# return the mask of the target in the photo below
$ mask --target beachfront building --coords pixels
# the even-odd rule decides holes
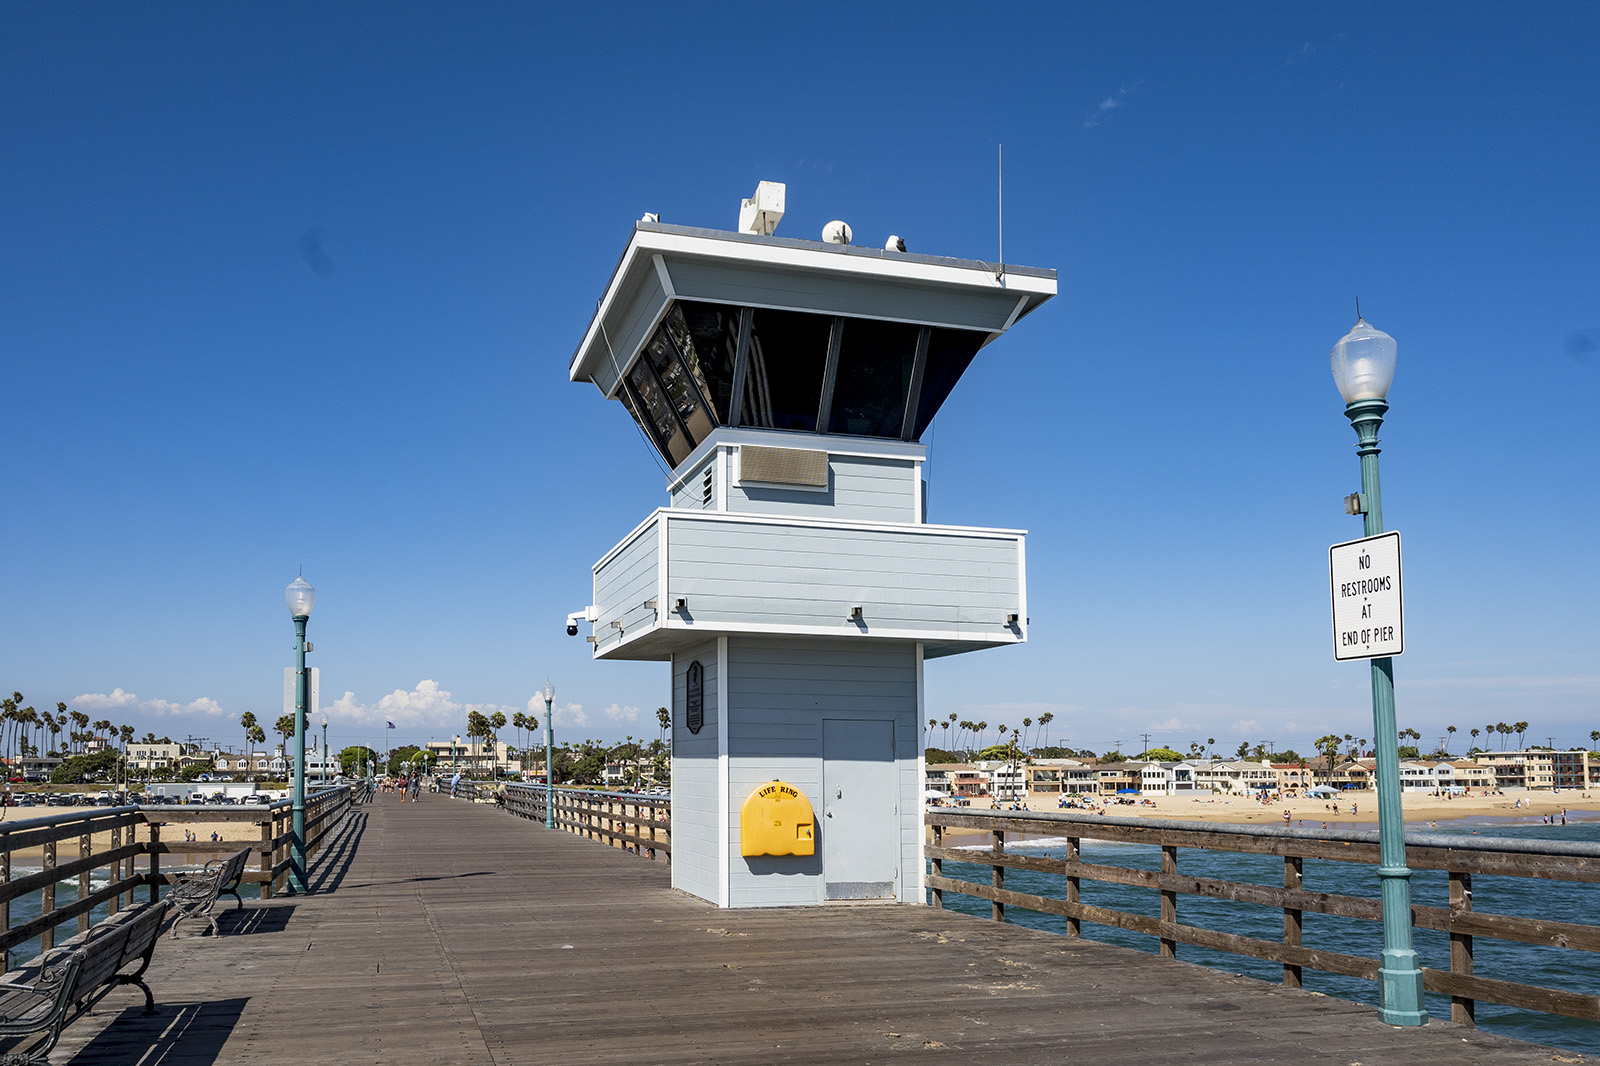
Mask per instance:
[[[1039,759],[1028,764],[1024,771],[1024,789],[1030,798],[1037,796],[1052,802],[1064,795],[1097,791],[1095,784],[1095,775],[1092,767],[1078,760],[1070,759]]]
[[[1432,765],[1432,771],[1438,788],[1444,791],[1478,791],[1487,792],[1498,788],[1496,773],[1492,766],[1466,759],[1440,761]]]
[[[440,775],[451,776],[458,772],[468,778],[522,777],[523,768],[522,760],[510,756],[509,749],[504,744],[486,743],[477,739],[468,739],[458,743],[451,741],[429,741],[425,746],[429,758],[428,763]],[[543,751],[537,752],[541,765]]]
[[[153,771],[175,769],[179,764],[179,760],[184,753],[183,745],[174,742],[162,743],[148,743],[136,741],[129,745],[128,752],[129,767],[147,773]]]
[[[257,776],[267,776],[270,772],[271,757],[264,751],[246,753],[219,749],[213,753],[213,762],[211,771],[213,775],[236,780],[253,778]],[[311,759],[312,755],[308,745],[307,759]]]
[[[647,215],[634,228],[569,365],[569,377],[619,402],[668,470],[667,498],[593,565],[593,599],[567,617],[571,634],[586,622],[594,659],[669,663],[674,799],[672,886],[725,907],[791,906],[868,899],[922,903],[922,773],[925,660],[1025,642],[1028,630],[1023,531],[928,523],[921,437],[978,355],[1056,293],[1055,272],[851,245],[841,224],[831,224],[823,241],[773,236],[783,209],[784,187],[764,182],[741,209],[738,233],[669,225]],[[595,469],[597,487],[615,483],[616,471]]]
[[[1600,774],[1584,748],[1561,751],[1545,748],[1533,748],[1514,751],[1481,751],[1474,756],[1475,761],[1492,767],[1500,788],[1545,789],[1581,789],[1593,786]]]
[[[924,790],[939,791],[950,797],[974,798],[989,796],[989,775],[977,766],[966,764],[945,763],[928,766],[924,771]]]
[[[1232,759],[1198,760],[1188,764],[1193,768],[1196,790],[1231,795],[1239,795],[1278,790],[1279,786],[1279,774],[1269,762]]]
[[[610,789],[651,786],[659,784],[656,777],[653,758],[643,758],[606,762],[603,773],[604,786]],[[542,751],[538,756],[542,772]]]
[[[1338,764],[1331,771],[1315,771],[1316,783],[1340,790],[1369,790],[1372,786],[1372,780],[1374,760],[1347,760]]]
[[[1000,802],[1016,802],[1022,798],[1024,787],[1024,766],[1020,762],[1000,761],[998,762],[979,762],[980,766],[985,768],[989,778],[989,794]]]
[[[1314,786],[1315,782],[1310,765],[1301,761],[1297,763],[1269,763],[1276,777],[1276,786],[1278,791],[1285,793],[1293,792],[1297,793]]]

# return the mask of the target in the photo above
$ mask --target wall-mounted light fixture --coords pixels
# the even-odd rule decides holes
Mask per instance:
[[[687,610],[687,598],[676,598],[675,603],[674,610],[679,613],[685,613]]]
[[[863,608],[860,606],[851,606],[847,617],[848,621],[859,622],[863,620]]]

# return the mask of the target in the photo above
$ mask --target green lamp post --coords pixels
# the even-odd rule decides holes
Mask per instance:
[[[1379,871],[1384,942],[1380,966],[1380,1017],[1387,1023],[1400,1026],[1421,1026],[1429,1020],[1423,1001],[1423,977],[1412,942],[1409,871],[1406,867],[1392,657],[1370,659],[1373,705],[1380,854]],[[1378,431],[1388,407],[1384,399],[1393,378],[1397,347],[1393,338],[1358,318],[1357,324],[1331,349],[1330,360],[1335,383],[1346,403],[1345,412],[1357,434],[1361,469],[1361,492],[1350,512],[1364,514],[1366,537],[1384,533],[1378,463]]]
[[[545,824],[547,828],[555,829],[553,765],[553,737],[552,710],[554,694],[553,684],[548,680],[541,694],[545,704],[545,753],[546,801]]]
[[[328,716],[324,714],[321,721],[322,733],[322,756],[319,780],[325,789],[328,784],[328,756],[327,733],[329,722]]]
[[[305,833],[305,733],[309,687],[305,659],[309,646],[306,640],[306,627],[315,597],[315,589],[300,576],[286,588],[286,600],[296,629],[296,706],[294,726],[295,745],[289,880],[291,893],[304,893],[306,889]]]

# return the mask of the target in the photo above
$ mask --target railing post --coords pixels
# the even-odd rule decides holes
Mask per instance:
[[[111,864],[109,873],[112,883],[120,883],[122,879],[123,860],[119,859]],[[111,829],[110,840],[110,846],[113,853],[120,848],[122,837],[122,829],[119,824]],[[114,914],[121,910],[124,892],[119,891],[111,898],[109,907],[110,913]]]
[[[8,884],[11,880],[11,852],[7,850],[0,854],[0,884]],[[10,901],[0,903],[0,925],[5,933],[10,931]],[[10,970],[10,949],[0,949],[0,970]]]
[[[78,879],[78,901],[82,901],[89,896],[91,889],[91,881],[90,870],[86,869],[80,872]],[[79,840],[79,859],[89,859],[92,854],[92,833],[84,833]],[[90,924],[90,913],[86,911],[78,916],[78,932],[83,933],[88,931]]]
[[[260,898],[265,901],[273,898],[272,868],[274,860],[272,841],[273,818],[269,810],[264,822],[260,823],[261,835],[261,858],[262,880],[260,887]]]
[[[1067,877],[1067,903],[1075,905],[1080,904],[1081,878],[1074,874]],[[1081,861],[1080,838],[1070,837],[1067,844],[1066,861],[1075,865]],[[1068,937],[1081,938],[1081,920],[1075,916],[1068,918]]]
[[[149,849],[149,876],[150,902],[159,901],[160,885],[160,858],[159,854],[160,836],[160,823],[148,821],[148,815],[146,815],[150,832]]]
[[[939,848],[943,847],[943,826],[935,823],[932,827],[933,833],[933,848]],[[943,909],[943,889],[937,886],[932,889],[932,906],[936,909]],[[936,857],[931,860],[932,873],[935,878],[943,876],[942,865],[942,859]]]
[[[1300,909],[1285,907],[1283,918],[1283,941],[1286,946],[1302,946],[1303,916]],[[1303,858],[1298,856],[1284,856],[1283,884],[1286,890],[1299,891],[1303,883]],[[1282,982],[1286,988],[1302,988],[1302,966],[1285,963],[1283,967]]]
[[[41,891],[41,917],[49,916],[56,908],[56,881],[50,878]],[[51,840],[44,844],[43,850],[42,871],[52,871],[57,866],[57,841]],[[42,931],[40,939],[40,954],[54,947],[54,926],[52,925]]]
[[[991,832],[993,837],[992,854],[997,857],[1004,855],[1004,831],[995,830]],[[991,882],[993,888],[1000,890],[1004,888],[1004,876],[1005,868],[1001,865],[993,865]],[[1004,904],[997,900],[991,902],[991,916],[994,921],[1004,921]]]
[[[1161,893],[1161,921],[1165,924],[1177,924],[1177,894],[1175,890],[1163,889]],[[1175,877],[1177,873],[1177,846],[1163,844],[1161,858],[1161,872],[1164,877]],[[1167,958],[1177,958],[1177,943],[1175,939],[1162,938],[1160,942],[1160,956]]]
[[[1452,974],[1473,976],[1473,935],[1455,932],[1456,916],[1470,914],[1472,910],[1472,874],[1464,872],[1449,871],[1450,950]],[[1452,996],[1451,1021],[1475,1028],[1475,1000],[1469,997]]]

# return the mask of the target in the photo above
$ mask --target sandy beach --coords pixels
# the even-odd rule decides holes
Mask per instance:
[[[162,843],[180,845],[185,844],[185,831],[192,832],[198,842],[210,844],[212,832],[218,833],[219,841],[213,846],[220,851],[234,851],[248,844],[259,844],[261,837],[260,825],[236,820],[182,821],[163,819],[164,808],[153,808],[151,813],[162,826]],[[0,825],[41,817],[65,816],[105,809],[90,807],[54,807],[16,808],[4,808],[5,816]],[[13,850],[11,860],[14,867],[39,867],[43,861],[43,847]],[[77,858],[77,846],[74,838],[58,842],[58,862]],[[93,834],[91,846],[95,854],[111,848],[111,832],[107,830]],[[139,841],[149,840],[149,826],[141,825],[134,828]],[[164,861],[164,865],[185,863],[181,856]],[[212,856],[198,855],[194,861],[201,862]]]
[[[1097,808],[1104,818],[1156,818],[1217,824],[1287,824],[1296,828],[1376,829],[1377,801],[1374,792],[1349,792],[1335,799],[1297,798],[1264,803],[1242,796],[1171,796],[1139,797],[1132,806],[1113,802]],[[1564,808],[1570,821],[1600,821],[1600,790],[1526,791],[1501,794],[1442,797],[1424,793],[1405,793],[1401,801],[1407,828],[1420,829],[1437,823],[1479,819],[1541,824],[1546,814],[1558,822]],[[1059,810],[1046,797],[1036,797],[1029,805],[1036,813]],[[973,807],[956,810],[990,810],[975,800]],[[1094,813],[1080,810],[1069,813]]]

